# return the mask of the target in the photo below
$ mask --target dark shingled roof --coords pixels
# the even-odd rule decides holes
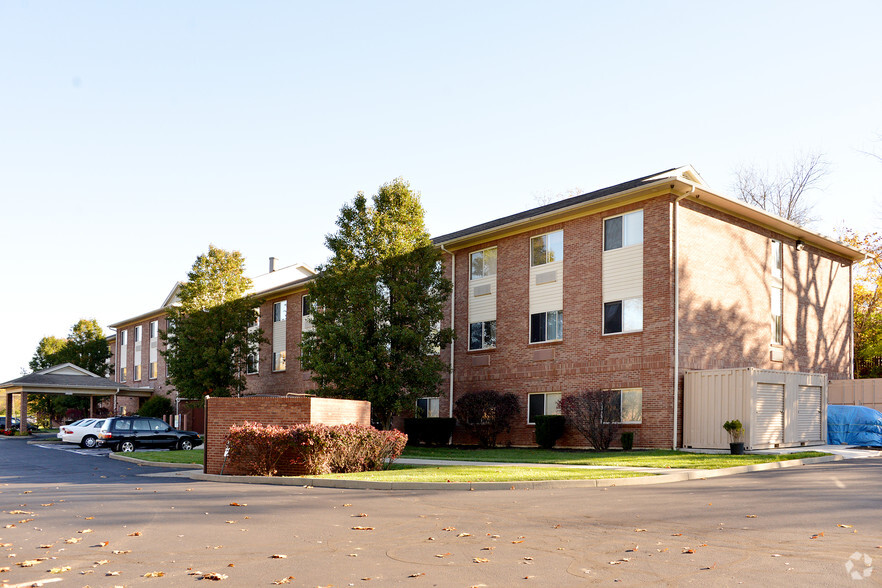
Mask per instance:
[[[128,389],[128,387],[112,381],[106,378],[84,375],[62,374],[49,374],[34,373],[25,375],[13,380],[0,384],[0,388],[5,388],[17,386],[24,386],[33,385],[38,386],[47,385],[57,387],[82,388],[105,388],[114,390],[119,389]]]
[[[680,168],[671,168],[661,172],[655,173],[612,186],[531,209],[477,225],[458,231],[433,238],[433,243],[441,244],[487,230],[503,226],[515,222],[544,214],[639,187],[648,183],[657,181],[663,178],[666,173],[674,171]]]

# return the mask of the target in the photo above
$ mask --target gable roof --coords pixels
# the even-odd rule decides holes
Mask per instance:
[[[152,392],[152,388],[143,388],[129,387],[100,376],[82,368],[70,363],[65,363],[32,373],[0,384],[0,389],[11,389],[16,393],[23,390],[29,393],[65,394],[69,392],[87,395],[105,395],[124,392],[130,395],[149,396]]]

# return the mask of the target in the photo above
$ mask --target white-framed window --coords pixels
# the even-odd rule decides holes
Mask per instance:
[[[771,287],[771,317],[772,339],[772,343],[780,345],[783,344],[783,288]]]
[[[534,343],[550,341],[562,340],[562,310],[555,310],[531,314],[530,319],[530,343]]]
[[[257,374],[259,370],[258,354],[255,352],[247,355],[246,360],[246,374]]]
[[[470,324],[469,335],[469,350],[476,350],[492,348],[496,348],[496,320],[490,321],[478,322]]]
[[[154,361],[149,363],[149,367],[148,378],[151,379],[157,379],[158,375],[158,365],[156,361]]]
[[[120,346],[122,347],[126,347],[127,345],[127,335],[128,331],[127,330],[123,330],[119,332],[120,340]]]
[[[531,266],[537,266],[563,260],[563,231],[560,230],[531,238]]]
[[[425,397],[423,398],[419,398],[416,403],[416,411],[415,416],[418,418],[439,418],[440,401],[440,397]]]
[[[604,251],[612,250],[639,244],[643,243],[643,211],[641,210],[609,218],[604,220]]]
[[[134,368],[134,381],[140,381],[142,376],[141,369],[141,365],[135,365]]]
[[[611,334],[643,331],[643,299],[640,297],[617,301],[608,302],[604,303],[603,316],[603,320],[604,334]]]
[[[123,366],[121,367],[120,376],[120,382],[123,383],[127,381],[127,367]]]
[[[772,256],[773,256],[771,269],[773,278],[783,279],[783,243],[775,239],[771,240]]]
[[[305,317],[311,316],[313,313],[312,304],[309,295],[303,295],[301,300],[302,306],[302,316]]]
[[[642,423],[642,388],[627,388],[614,390],[613,407],[614,412],[609,421],[603,421],[625,424],[638,424]]]
[[[149,323],[149,336],[150,340],[155,340],[158,336],[158,320],[154,320]]]
[[[555,392],[553,393],[536,393],[528,395],[528,424],[535,424],[535,417],[545,415],[561,415],[560,408],[561,392]]]
[[[273,371],[286,371],[286,351],[279,351],[273,353]]]
[[[142,327],[143,326],[139,325],[134,328],[134,342],[137,343],[141,341],[142,333]]]
[[[473,280],[496,275],[497,261],[497,248],[494,247],[474,252],[470,254],[470,279]]]
[[[281,301],[273,304],[273,322],[279,322],[286,321],[287,311],[287,301]]]

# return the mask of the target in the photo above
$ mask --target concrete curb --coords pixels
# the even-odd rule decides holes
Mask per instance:
[[[107,456],[111,459],[122,461],[142,466],[148,466],[166,468],[172,468],[180,470],[184,469],[193,470],[202,470],[204,466],[197,464],[190,464],[163,462],[158,462],[143,460],[136,458],[112,453]]]
[[[412,482],[385,482],[299,477],[275,477],[222,475],[197,472],[188,473],[191,479],[218,482],[346,489],[393,490],[452,490],[465,491],[488,490],[543,490],[573,488],[592,488],[662,484],[703,479],[793,467],[811,464],[845,460],[841,455],[830,455],[819,457],[741,466],[711,470],[695,470],[687,472],[675,472],[645,477],[578,480],[562,480],[515,482],[458,482],[444,483]],[[124,458],[128,461],[141,461],[133,458]]]

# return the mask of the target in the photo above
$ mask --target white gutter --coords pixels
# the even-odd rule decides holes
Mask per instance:
[[[444,247],[443,243],[440,247],[442,251],[450,255],[451,259],[451,281],[452,285],[451,296],[451,329],[455,330],[455,255]],[[454,385],[454,352],[455,338],[450,344],[449,386],[449,409],[448,418],[453,418],[453,409],[454,403],[453,399]]]
[[[679,380],[679,256],[679,226],[678,222],[680,201],[695,192],[696,188],[694,184],[689,192],[676,198],[673,204],[674,241],[673,246],[674,298],[674,310],[673,314],[674,322],[673,363],[673,420],[672,449],[676,450],[678,446],[678,430]]]

